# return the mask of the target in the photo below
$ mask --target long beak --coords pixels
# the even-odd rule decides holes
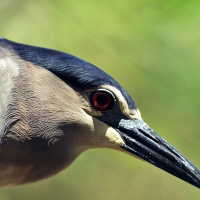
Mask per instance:
[[[200,188],[200,171],[189,161],[172,146],[168,142],[162,138],[145,123],[140,119],[134,121],[132,120],[124,120],[124,119],[120,121],[118,129],[121,136],[125,143],[121,148],[122,148],[131,153],[145,160],[158,167],[179,178],[199,188]]]

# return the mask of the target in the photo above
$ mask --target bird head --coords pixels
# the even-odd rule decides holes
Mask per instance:
[[[43,171],[48,171],[47,175],[50,176],[68,166],[79,154],[88,149],[95,148],[110,148],[124,152],[146,161],[193,185],[200,187],[200,172],[188,160],[144,122],[142,118],[139,110],[130,95],[110,76],[102,70],[91,64],[79,58],[65,53],[52,50],[15,43],[2,38],[0,41],[0,59],[8,66],[17,68],[19,72],[13,79],[13,93],[11,93],[11,103],[10,112],[19,110],[19,114],[17,122],[7,119],[8,123],[1,140],[0,153],[0,160],[4,153],[4,147],[8,148],[13,144],[26,153],[29,148],[28,160],[35,163],[37,159],[44,160],[39,164],[45,166],[39,177],[30,179],[29,182],[41,179]],[[52,165],[49,161],[53,162],[50,157],[56,158],[61,157],[60,161]],[[17,100],[26,103],[16,108]],[[16,163],[22,166],[23,160],[19,159]],[[52,167],[48,170],[45,162]],[[16,104],[12,105],[12,98],[14,99]],[[31,154],[38,152],[39,156]],[[25,114],[20,110],[26,110]],[[8,115],[12,119],[13,115]],[[31,152],[32,149],[36,149],[35,151]],[[9,161],[13,159],[6,154],[10,158]],[[26,175],[31,176],[28,172]]]

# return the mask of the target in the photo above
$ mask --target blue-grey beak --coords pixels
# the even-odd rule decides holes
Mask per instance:
[[[119,124],[118,129],[120,135],[125,143],[121,148],[145,160],[158,167],[179,178],[199,188],[200,188],[200,171],[188,160],[172,146],[168,142],[162,138],[144,122],[140,119],[136,120],[128,120],[122,119]]]

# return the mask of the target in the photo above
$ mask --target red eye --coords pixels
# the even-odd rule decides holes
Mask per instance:
[[[93,104],[93,105],[96,109],[100,111],[104,111],[111,108],[113,105],[114,101],[113,96],[109,93],[105,91],[98,91],[94,93],[93,94],[91,99]]]

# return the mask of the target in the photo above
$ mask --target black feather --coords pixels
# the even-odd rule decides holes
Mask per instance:
[[[101,85],[110,85],[115,87],[119,89],[126,100],[128,104],[130,109],[136,109],[136,105],[128,93],[110,76],[102,70],[90,63],[72,55],[54,50],[38,47],[27,45],[17,43],[1,38],[0,41],[0,48],[2,45],[14,50],[16,54],[18,54],[22,59],[30,62],[36,65],[43,67],[47,69],[59,77],[73,85],[75,85],[80,88],[85,89],[91,89],[97,87]]]

